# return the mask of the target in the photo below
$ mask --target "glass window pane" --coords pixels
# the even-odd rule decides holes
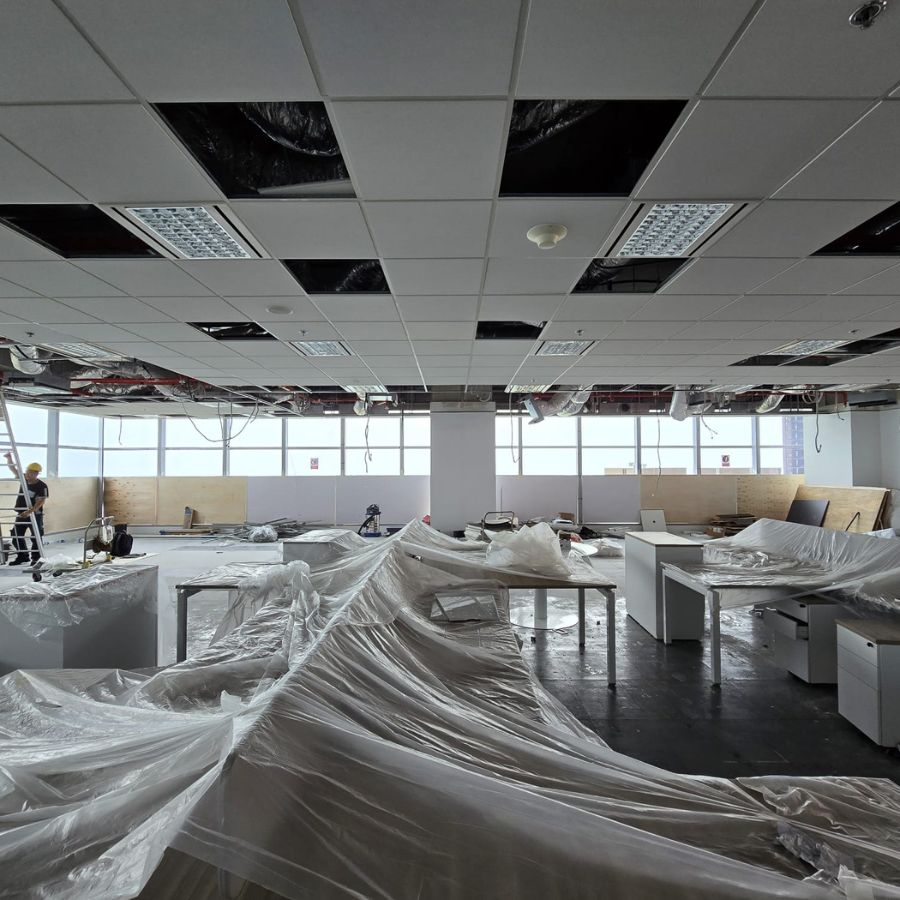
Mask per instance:
[[[595,475],[636,474],[636,455],[633,448],[582,448],[582,471],[584,476]]]
[[[111,450],[104,450],[103,457],[104,477],[154,477],[158,476],[157,465],[157,450]]]
[[[39,463],[42,467],[42,478],[47,476],[47,450],[46,446],[38,446],[18,445],[20,459],[23,466],[27,467],[30,463],[34,462]],[[4,469],[7,475],[11,475],[8,469]],[[5,466],[5,459],[2,464]]]
[[[803,445],[803,416],[789,415],[783,416],[771,415],[758,417],[759,425],[759,438],[761,446],[797,445]]]
[[[406,415],[403,417],[404,431],[404,445],[408,447],[411,446],[426,447],[430,447],[430,417],[427,415]]]
[[[728,415],[716,416],[707,415],[700,421],[700,438],[701,446],[725,447],[734,446],[752,446],[752,416],[732,416]]]
[[[165,470],[167,475],[192,476],[223,475],[223,455],[221,449],[188,449],[184,450],[165,450]]]
[[[375,417],[371,416],[361,417],[345,417],[345,447],[366,447],[366,427],[368,423],[368,447],[399,447],[400,439],[400,426],[399,417]],[[399,469],[399,453],[398,455],[398,471]]]
[[[178,418],[167,418],[165,423],[166,441],[166,447],[208,448],[222,447],[222,427],[219,419],[197,419],[185,417]]]
[[[522,436],[523,446],[548,446],[575,447],[577,443],[577,419],[573,417],[552,417],[538,423],[532,424],[524,423],[522,427]]]
[[[311,447],[339,447],[341,439],[341,425],[339,417],[301,417],[287,419],[287,438],[288,446]]]
[[[250,422],[247,418],[233,418],[231,425],[231,447],[275,447],[280,448],[282,444],[282,423],[280,419],[266,418],[258,418]]]
[[[58,459],[58,476],[63,477],[97,476],[99,472],[99,450],[83,449],[60,448]]]
[[[551,448],[545,449],[531,447],[523,450],[522,465],[523,475],[576,475],[576,448]]]
[[[363,448],[345,449],[345,475],[400,475],[400,453],[399,449],[374,448],[371,452],[371,459],[365,460],[366,452]]]
[[[231,475],[259,476],[281,475],[281,449],[230,449],[229,470]]]
[[[791,447],[760,448],[760,474],[804,474],[804,461],[803,446]]]
[[[158,418],[137,418],[107,417],[104,421],[104,447],[118,448],[122,447],[145,448],[156,448],[158,444]]]
[[[693,448],[663,447],[659,449],[659,461],[657,457],[657,451],[655,447],[642,449],[642,463],[641,472],[647,474],[658,474],[661,466],[661,474],[695,474],[695,464]]]
[[[630,416],[581,416],[582,446],[633,446],[635,442],[635,418]]]
[[[430,463],[431,453],[430,449],[406,449],[404,452],[404,475],[430,475]]]
[[[497,448],[495,452],[495,471],[496,475],[519,475],[519,466],[518,462],[513,460],[509,447]],[[518,452],[516,454],[518,460]]]
[[[666,416],[643,416],[640,418],[642,447],[655,447],[658,441],[662,446],[693,446],[693,437],[694,421],[691,417],[681,422]]]
[[[100,427],[101,418],[95,416],[81,415],[60,411],[59,416],[59,444],[66,446],[75,446],[95,448],[99,447]]]
[[[748,474],[753,472],[753,456],[751,448],[717,447],[715,448],[701,448],[701,474]]]
[[[495,418],[495,438],[497,447],[509,447],[511,443],[513,447],[518,447],[518,430],[521,417],[512,415],[497,415]]]
[[[32,407],[15,404],[9,404],[8,409],[14,435],[17,443],[46,444],[48,436],[48,410],[37,407]]]
[[[287,474],[295,476],[333,476],[340,475],[340,450],[333,448],[311,448],[299,450],[289,450],[287,454]]]

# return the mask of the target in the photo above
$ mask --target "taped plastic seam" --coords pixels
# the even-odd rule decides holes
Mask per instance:
[[[255,567],[256,586],[282,576],[288,584],[199,655],[149,678],[118,671],[16,672],[0,680],[0,869],[5,897],[36,898],[182,898],[188,883],[211,896],[219,889],[218,869],[289,898],[344,900],[348,897],[559,900],[604,895],[626,899],[829,898],[844,896],[844,886],[900,882],[900,789],[888,780],[854,778],[698,778],[667,772],[614,752],[542,689],[521,659],[501,594],[497,621],[442,623],[428,619],[435,590],[471,584],[433,563],[454,564],[489,581],[498,570],[485,562],[485,551],[412,523],[394,537],[362,548],[311,574],[301,562],[286,574]]]

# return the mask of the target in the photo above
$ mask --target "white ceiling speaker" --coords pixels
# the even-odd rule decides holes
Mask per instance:
[[[266,307],[267,312],[274,315],[291,315],[294,313],[294,309],[290,306],[281,304],[274,304]]]
[[[527,239],[536,244],[541,250],[552,249],[562,240],[566,237],[568,231],[565,225],[557,224],[541,224],[530,228],[526,234]]]

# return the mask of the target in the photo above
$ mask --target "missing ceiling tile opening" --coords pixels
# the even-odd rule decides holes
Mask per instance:
[[[494,340],[535,339],[539,337],[545,326],[546,322],[496,321],[478,321],[475,340]]]
[[[275,337],[258,324],[254,322],[229,322],[221,323],[199,322],[191,322],[190,325],[205,334],[217,340],[229,341],[252,340],[277,340]]]
[[[290,272],[308,294],[343,293],[390,293],[380,261],[376,259],[350,260],[338,259],[310,260],[302,259],[282,260]]]
[[[654,293],[674,275],[688,260],[684,258],[666,258],[656,259],[613,257],[592,260],[574,288],[572,293]]]
[[[161,256],[137,236],[98,208],[88,204],[19,204],[15,205],[0,205],[0,221],[18,232],[66,258],[155,258]]]
[[[817,251],[814,255],[876,255],[900,256],[900,201],[874,216]]]
[[[346,167],[324,104],[318,101],[289,101],[283,102],[196,103],[165,103],[156,105],[160,114],[228,197],[259,197],[354,196]]]
[[[514,105],[501,182],[500,196],[628,196],[685,106],[682,100],[516,100]]]

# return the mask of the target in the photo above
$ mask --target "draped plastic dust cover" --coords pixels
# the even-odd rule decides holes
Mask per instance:
[[[175,898],[242,895],[243,879],[287,898],[571,900],[575,898],[815,898],[887,896],[885,883],[900,884],[900,788],[881,779],[764,777],[734,780],[677,775],[616,753],[547,694],[525,666],[502,603],[499,620],[441,624],[428,618],[435,590],[465,587],[465,580],[429,563],[428,556],[458,557],[484,580],[495,575],[479,550],[413,522],[394,537],[361,549],[311,573],[304,563],[257,568],[231,625],[201,654],[150,677],[119,671],[16,672],[0,680],[0,896],[7,898]]]

